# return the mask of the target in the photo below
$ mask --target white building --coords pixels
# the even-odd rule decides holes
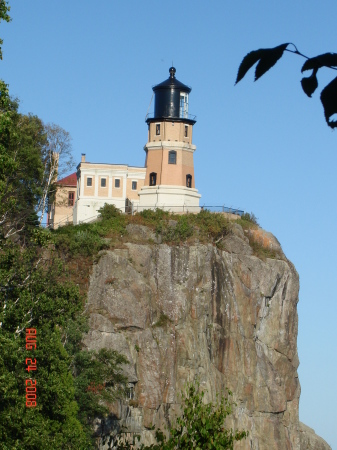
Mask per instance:
[[[144,168],[117,164],[95,163],[86,162],[84,153],[82,156],[81,162],[77,167],[77,189],[73,217],[73,223],[78,224],[82,222],[89,222],[98,217],[98,210],[106,204],[113,204],[123,212],[132,212],[133,208],[139,204],[139,198],[138,191],[143,187],[145,178],[146,169]]]

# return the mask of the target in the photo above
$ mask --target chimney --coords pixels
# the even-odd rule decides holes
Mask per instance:
[[[85,159],[86,155],[87,154],[83,153],[81,155],[81,162],[85,162],[86,158]]]

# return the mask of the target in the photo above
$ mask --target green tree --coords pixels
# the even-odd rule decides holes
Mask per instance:
[[[68,282],[59,282],[63,272],[61,263],[55,259],[51,259],[44,253],[48,250],[41,245],[48,242],[48,231],[38,230],[25,238],[25,246],[10,239],[2,240],[2,249],[0,253],[0,383],[0,449],[39,449],[44,448],[67,449],[89,449],[87,434],[78,418],[78,407],[75,397],[74,381],[70,369],[72,358],[62,344],[62,337],[69,321],[76,322],[78,314],[82,308],[82,302],[77,287]],[[35,408],[26,407],[26,379],[35,379],[37,390],[37,403]],[[26,327],[37,329],[37,340],[36,349],[26,349],[25,336]],[[37,371],[27,372],[25,362],[27,357],[36,360]]]
[[[74,167],[70,134],[57,125],[53,124],[44,124],[38,117],[31,114],[23,115],[18,112],[18,101],[12,100],[9,96],[7,84],[0,80],[0,224],[6,237],[10,236],[27,227],[34,225],[38,221],[41,225],[48,200],[55,190],[56,176],[63,176]]]
[[[110,350],[103,348],[97,352],[91,351],[79,351],[74,354],[73,365],[75,392],[75,396],[80,410],[79,417],[83,424],[92,427],[94,419],[98,417],[102,418],[108,415],[108,409],[107,404],[111,403],[121,396],[125,389],[127,379],[122,373],[122,365],[128,363],[127,359],[116,351]]]
[[[4,21],[9,22],[11,21],[11,19],[9,15],[10,7],[8,6],[8,2],[4,0],[0,0],[0,22],[4,20]],[[2,47],[3,41],[0,37],[0,58],[2,61]]]
[[[32,449],[37,450],[43,448],[86,450],[94,447],[92,432],[93,418],[98,417],[104,418],[108,412],[107,404],[123,394],[126,380],[122,373],[122,365],[128,361],[116,352],[103,349],[98,352],[82,350],[82,335],[87,329],[86,319],[83,315],[83,299],[80,295],[78,287],[64,277],[64,265],[58,258],[57,252],[50,247],[52,241],[50,231],[37,228],[25,240],[25,245],[7,238],[0,253],[0,449]],[[25,404],[25,381],[28,377],[37,381],[37,408],[27,408]],[[25,349],[25,331],[28,327],[37,329],[37,348],[32,351]],[[37,370],[31,373],[25,371],[25,358],[34,358],[37,362]]]
[[[235,404],[230,400],[231,392],[227,390],[227,396],[218,396],[216,403],[204,403],[204,391],[201,390],[199,383],[188,383],[185,390],[182,393],[181,415],[176,419],[176,423],[170,428],[168,439],[162,431],[157,431],[156,435],[158,444],[147,446],[141,446],[141,449],[168,450],[184,449],[189,450],[193,449],[198,450],[233,450],[234,442],[242,440],[248,436],[248,432],[244,431],[236,431],[226,428],[225,423],[226,418],[232,414],[232,409]],[[120,443],[118,449],[128,449],[131,445]]]
[[[255,71],[255,81],[267,72],[283,55],[285,51],[298,55],[306,59],[301,69],[302,73],[306,71],[311,71],[310,76],[301,78],[301,85],[305,94],[310,98],[318,86],[317,74],[318,70],[324,67],[335,70],[337,70],[337,53],[326,53],[310,58],[299,51],[295,45],[291,43],[285,43],[273,48],[258,49],[247,54],[243,59],[239,67],[235,85],[239,82],[253,66],[257,63]],[[333,115],[337,113],[337,76],[322,90],[320,97],[324,110],[325,119],[329,127],[333,128],[337,127],[337,120],[332,119]],[[287,48],[292,45],[294,48]]]
[[[43,193],[44,165],[44,157],[46,141],[46,134],[43,123],[38,117],[31,115],[23,115],[18,112],[18,102],[10,99],[7,85],[0,79],[0,223],[2,235],[6,239],[29,227],[34,226],[37,220],[37,206]]]

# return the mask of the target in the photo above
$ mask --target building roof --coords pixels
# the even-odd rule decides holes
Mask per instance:
[[[152,88],[154,92],[160,89],[177,89],[177,90],[185,92],[190,93],[192,89],[175,78],[176,69],[172,66],[169,70],[170,76],[169,78],[161,83],[156,85]]]
[[[56,184],[65,186],[69,186],[76,187],[77,185],[77,177],[76,172],[73,173],[57,181]]]

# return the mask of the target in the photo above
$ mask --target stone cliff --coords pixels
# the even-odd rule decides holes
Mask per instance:
[[[129,399],[111,406],[111,414],[105,424],[100,449],[112,448],[114,432],[124,426],[130,432],[140,433],[144,443],[154,443],[152,426],[163,427],[174,418],[178,408],[179,394],[187,380],[198,378],[206,391],[208,401],[214,401],[217,393],[228,387],[233,393],[237,405],[231,427],[249,430],[249,437],[235,446],[236,450],[329,450],[329,446],[311,430],[299,422],[298,412],[300,391],[298,376],[297,333],[298,323],[297,308],[299,285],[298,275],[294,267],[285,257],[276,239],[268,233],[264,233],[261,241],[277,251],[277,258],[260,259],[254,255],[247,236],[239,225],[233,225],[233,231],[222,241],[222,250],[212,245],[194,244],[175,246],[160,244],[150,229],[139,225],[128,225],[130,239],[123,248],[103,252],[91,275],[87,306],[90,317],[90,330],[84,342],[88,349],[112,348],[126,355],[130,363],[125,369],[130,383]]]

